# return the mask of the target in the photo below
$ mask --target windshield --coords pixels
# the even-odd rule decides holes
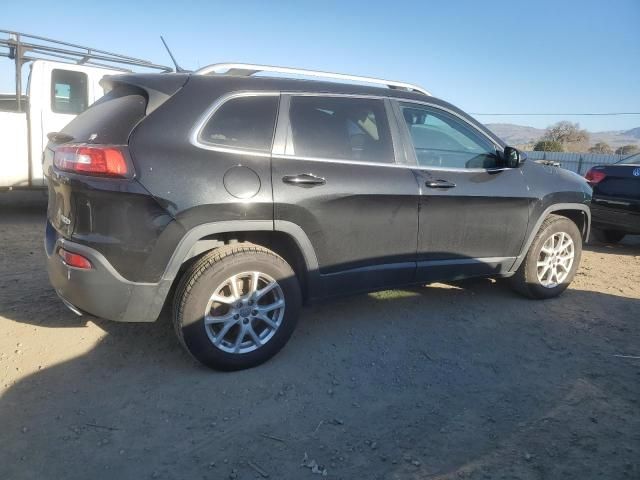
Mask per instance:
[[[639,164],[640,166],[640,152],[636,154],[632,155],[623,159],[616,163],[621,164]]]

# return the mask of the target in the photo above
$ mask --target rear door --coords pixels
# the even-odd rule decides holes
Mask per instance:
[[[411,169],[401,164],[393,144],[391,129],[396,127],[389,117],[388,102],[382,99],[346,96],[309,95],[283,95],[272,161],[272,176],[275,210],[273,219],[292,223],[302,228],[312,244],[319,264],[320,296],[329,296],[405,284],[413,281],[415,270],[417,232],[418,186]]]
[[[459,278],[497,273],[510,267],[518,254],[523,243],[529,217],[529,205],[535,198],[526,186],[521,169],[500,168],[497,145],[472,125],[456,114],[437,107],[416,103],[400,102],[395,104],[407,140],[414,148],[416,166],[415,171],[420,187],[420,204],[417,279],[423,281]]]

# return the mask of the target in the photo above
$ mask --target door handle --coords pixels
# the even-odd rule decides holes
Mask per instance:
[[[430,188],[434,188],[447,189],[456,187],[456,184],[454,183],[443,180],[437,180],[433,181],[429,180],[430,181],[426,181],[425,185]]]
[[[282,178],[283,182],[289,184],[302,187],[311,187],[315,186],[324,185],[326,182],[325,178],[316,176],[310,173],[303,173],[305,174],[293,175],[287,175]]]

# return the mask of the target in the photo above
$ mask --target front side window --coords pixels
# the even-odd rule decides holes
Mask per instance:
[[[297,156],[382,163],[394,163],[392,142],[384,104],[382,100],[344,97],[293,96],[291,100],[289,115],[290,119],[292,151],[286,152]]]
[[[418,165],[426,167],[464,168],[494,168],[498,166],[498,159],[495,148],[491,142],[455,116],[434,108],[412,104],[401,104],[401,110],[410,133],[416,156]]]
[[[87,75],[82,72],[58,69],[53,69],[51,79],[51,108],[53,112],[57,113],[78,115],[88,108],[88,102]]]
[[[270,152],[272,143],[279,99],[277,95],[259,96],[254,95],[233,98],[225,103],[213,114],[199,134],[198,141],[207,144],[266,152]]]

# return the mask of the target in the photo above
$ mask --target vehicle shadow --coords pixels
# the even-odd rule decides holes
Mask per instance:
[[[361,295],[305,309],[298,329],[285,349],[268,363],[248,371],[220,374],[197,365],[178,345],[166,311],[158,323],[145,325],[93,320],[106,334],[89,352],[27,376],[8,388],[0,399],[1,478],[256,478],[256,467],[276,478],[299,478],[310,473],[299,466],[305,452],[338,478],[457,478],[458,474],[482,476],[508,472],[525,477],[591,478],[596,468],[604,478],[620,478],[638,468],[638,385],[636,372],[625,359],[613,355],[639,351],[640,300],[574,289],[553,300],[534,302],[514,294],[501,282],[477,280]],[[33,303],[0,313],[9,322],[31,321],[41,313]],[[54,328],[79,321],[71,312],[54,310],[36,325]]]
[[[10,333],[20,328],[34,329],[33,342],[17,347],[46,358],[55,340],[66,345],[83,344],[79,354],[39,370],[32,368],[8,385],[9,368],[14,368],[15,349],[0,352],[0,446],[0,479],[255,478],[261,470],[272,478],[302,478],[312,473],[300,465],[305,454],[324,466],[332,478],[497,478],[504,475],[520,478],[636,478],[640,473],[640,389],[635,356],[640,355],[640,299],[573,288],[553,300],[533,301],[513,293],[503,281],[473,280],[360,295],[304,309],[298,329],[282,352],[261,367],[234,373],[213,372],[199,365],[179,346],[167,310],[154,324],[123,324],[75,316],[62,305],[48,283],[41,246],[44,212],[0,211],[0,226],[6,233],[0,263],[0,320]],[[84,326],[98,340],[82,343]]]
[[[584,247],[585,250],[601,253],[626,254],[629,255],[640,255],[640,235],[627,235],[618,243],[608,243],[600,242],[592,237],[588,243]]]

